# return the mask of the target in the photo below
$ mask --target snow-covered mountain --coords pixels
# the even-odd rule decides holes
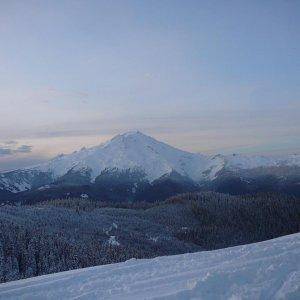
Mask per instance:
[[[206,156],[186,152],[167,145],[137,131],[138,132],[129,132],[115,137],[106,143],[95,147],[82,149],[69,155],[62,155],[42,165],[38,166],[38,169],[45,172],[51,172],[56,177],[62,176],[72,169],[73,171],[90,170],[92,179],[95,179],[103,170],[112,169],[126,170],[127,169],[143,171],[150,182],[164,175],[175,171],[184,176],[187,176],[195,180],[200,180],[203,176],[202,171],[209,167],[209,161]]]
[[[217,178],[221,171],[227,170],[234,171],[259,168],[278,167],[284,166],[288,167],[293,166],[300,166],[300,155],[293,155],[282,157],[250,156],[233,154],[225,156],[223,155],[209,156],[183,151],[170,146],[138,131],[116,135],[113,139],[101,145],[90,148],[84,148],[67,155],[60,155],[45,163],[29,168],[4,173],[0,174],[0,189],[14,192],[18,192],[47,185],[66,177],[75,179],[79,182],[93,182],[102,172],[117,171],[115,170],[138,172],[146,180],[151,182],[169,174],[176,173],[195,182],[211,181]]]
[[[283,156],[270,156],[254,155],[250,155],[230,154],[232,155],[223,156],[227,168],[232,169],[252,169],[262,167],[271,167],[292,166],[300,166],[300,155],[298,154],[289,155]]]
[[[300,299],[300,233],[274,239],[262,242],[217,250],[160,257],[152,259],[133,259],[120,263],[75,270],[42,276],[0,284],[0,299],[115,299]]]

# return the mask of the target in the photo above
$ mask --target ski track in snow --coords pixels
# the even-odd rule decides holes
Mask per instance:
[[[300,299],[300,233],[287,236],[263,242],[217,250],[140,260],[132,259],[122,263],[87,268],[47,275],[6,283],[0,285],[0,299],[121,299],[255,299]]]

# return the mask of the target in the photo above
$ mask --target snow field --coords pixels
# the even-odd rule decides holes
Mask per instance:
[[[134,259],[121,263],[75,270],[42,276],[6,283],[0,285],[0,299],[136,299],[262,299],[300,299],[300,233],[258,243],[217,250],[138,260]]]

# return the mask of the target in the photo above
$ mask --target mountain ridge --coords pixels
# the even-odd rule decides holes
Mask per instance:
[[[181,150],[159,141],[138,131],[132,131],[117,135],[110,140],[97,146],[82,149],[66,155],[62,154],[44,163],[35,166],[17,170],[4,172],[0,173],[0,190],[7,190],[14,193],[40,187],[60,180],[60,178],[76,174],[83,177],[80,182],[95,182],[96,178],[105,171],[114,170],[127,170],[138,171],[145,174],[145,179],[151,183],[160,178],[170,175],[174,172],[197,183],[214,180],[225,170],[236,172],[249,169],[274,167],[279,168],[283,166],[295,166],[300,167],[300,155],[296,154],[287,156],[276,157],[266,156],[233,154],[231,155],[217,155],[211,156],[198,153],[191,153],[187,151]]]

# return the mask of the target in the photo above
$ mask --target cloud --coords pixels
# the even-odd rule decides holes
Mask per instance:
[[[33,147],[29,145],[23,145],[16,147],[14,146],[18,143],[7,143],[7,142],[3,144],[5,145],[0,145],[0,157],[4,156],[8,156],[21,153],[28,153],[32,152],[32,149]]]
[[[42,103],[55,104],[59,103],[59,106],[62,102],[67,103],[74,103],[74,101],[76,101],[83,104],[87,104],[88,103],[87,99],[89,98],[89,93],[84,91],[68,90],[64,90],[52,87],[44,88],[32,91],[28,97],[30,99],[34,99],[38,98]]]
[[[4,142],[5,145],[16,145],[19,143],[15,142],[17,141],[12,140]]]
[[[14,154],[13,153],[12,149],[7,148],[5,147],[1,147],[0,145],[0,156],[10,155]]]
[[[18,147],[15,151],[15,153],[30,153],[32,150],[32,146],[28,145],[22,145]]]

